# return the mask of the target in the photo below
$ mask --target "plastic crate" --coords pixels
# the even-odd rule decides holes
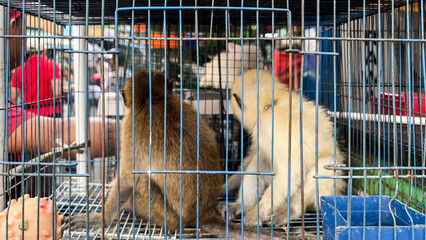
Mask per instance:
[[[352,196],[351,201],[351,219],[350,217],[351,226],[348,227],[348,196],[323,196],[321,199],[321,211],[323,227],[323,240],[340,239],[367,239],[371,240],[376,239],[396,239],[400,240],[411,239],[425,239],[425,223],[426,215],[423,214],[409,207],[397,200],[393,200],[388,196]],[[379,227],[379,211],[380,213],[381,224]],[[381,206],[378,205],[381,198]]]
[[[381,114],[389,115],[393,115],[393,108],[395,107],[396,115],[399,116],[408,116],[408,101],[407,97],[408,93],[403,92],[394,94],[387,92],[383,92],[380,94],[381,110]],[[411,93],[414,99],[411,103],[411,112],[412,110],[411,116],[415,116],[418,117],[423,116],[426,112],[425,94],[421,94],[421,100],[422,104],[421,111],[422,114],[420,114],[419,98],[417,93]],[[379,113],[378,106],[378,99],[373,97],[372,99],[374,108],[375,108],[375,113]],[[395,106],[392,107],[393,103],[393,96],[395,96]]]

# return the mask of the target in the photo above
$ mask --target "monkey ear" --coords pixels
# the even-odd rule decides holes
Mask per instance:
[[[124,105],[126,105],[126,99],[124,91],[124,89],[121,89],[120,92],[122,96]]]
[[[173,89],[174,84],[175,80],[175,78],[174,78],[169,79],[168,77],[167,82],[167,90],[171,92]]]
[[[240,97],[235,93],[234,92],[233,96],[239,107],[241,109],[242,102]]]

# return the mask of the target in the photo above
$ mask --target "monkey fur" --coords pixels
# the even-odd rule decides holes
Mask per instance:
[[[257,54],[256,44],[251,43],[246,43],[242,46],[234,43],[228,43],[228,52],[224,51],[214,56],[211,61],[206,63],[205,66],[201,66],[198,68],[200,72],[200,79],[199,83],[200,87],[219,89],[221,83],[222,89],[227,87],[226,82],[230,87],[235,78],[241,74],[241,70],[242,64],[244,69],[256,69],[258,64],[260,69],[264,69],[264,60],[261,54]],[[195,64],[194,73],[196,76],[197,67]],[[241,50],[243,53],[243,60],[242,62]],[[219,63],[219,56],[220,58],[220,65]],[[221,70],[219,72],[219,65]]]
[[[180,230],[180,216],[182,227],[195,227],[198,216],[201,229],[222,237],[226,237],[226,221],[220,216],[215,207],[222,185],[222,177],[217,174],[197,174],[188,174],[152,173],[149,180],[149,174],[132,174],[133,169],[137,170],[184,170],[217,171],[221,170],[219,153],[214,133],[200,117],[197,127],[197,114],[191,105],[187,104],[172,96],[172,86],[169,80],[165,91],[165,77],[161,72],[151,71],[151,87],[152,99],[149,93],[150,86],[149,81],[150,77],[148,71],[140,71],[134,75],[134,111],[132,107],[132,83],[131,78],[125,83],[123,93],[126,110],[126,114],[121,122],[120,181],[120,209],[125,211],[132,212],[133,200],[132,196],[133,182],[135,180],[135,206],[136,216],[146,220],[149,220],[149,209],[151,209],[150,220],[152,224],[163,226],[167,223],[167,229],[174,230]],[[117,215],[117,179],[112,182],[112,186],[104,208],[105,220],[105,226],[110,226],[113,222]],[[86,227],[86,213],[71,217],[70,230]],[[229,236],[241,240],[241,225],[234,223],[229,223]],[[102,227],[101,218],[101,213],[90,214],[90,226],[98,228]],[[257,231],[247,227],[244,236],[248,239],[257,239]],[[260,239],[271,239],[271,233],[262,229],[260,233]],[[150,131],[150,102],[152,107],[152,131]],[[197,158],[197,132],[199,128],[199,155]],[[164,193],[166,193],[166,200],[167,220],[164,219],[165,215]],[[181,106],[182,108],[182,137],[181,134]],[[165,108],[166,106],[166,126],[164,126]],[[199,206],[199,214],[197,217],[197,197]],[[131,122],[134,114],[134,130]],[[166,151],[166,159],[164,159],[164,147]],[[149,185],[151,200],[149,204]],[[135,159],[133,168],[133,151]],[[133,131],[135,141],[133,145]],[[197,182],[199,187],[197,195]],[[276,236],[279,231],[274,231]],[[278,236],[272,239],[280,239]],[[150,146],[152,147],[150,156]]]
[[[268,224],[272,223],[277,226],[285,225],[287,221],[287,210],[289,195],[291,203],[290,220],[299,217],[309,208],[316,207],[315,152],[315,102],[303,100],[303,153],[304,209],[301,208],[300,134],[300,96],[296,91],[292,91],[292,109],[290,110],[289,99],[289,88],[275,77],[274,86],[274,98],[272,98],[272,74],[264,70],[259,70],[259,93],[257,89],[257,70],[248,70],[243,74],[244,88],[244,93],[242,94],[241,76],[234,82],[231,90],[232,98],[232,105],[236,118],[241,122],[243,112],[243,126],[251,135],[253,143],[250,147],[247,155],[244,159],[244,171],[257,172],[257,137],[259,137],[259,171],[264,172],[274,171],[273,182],[271,187],[272,176],[259,176],[259,222]],[[257,207],[257,176],[251,175],[243,175],[243,194],[240,185],[242,176],[234,175],[228,179],[228,192],[239,188],[237,201],[228,204],[229,215],[231,219],[241,213],[242,194],[244,197],[244,221],[248,226],[256,225],[258,220]],[[325,165],[334,163],[334,153],[333,124],[328,117],[323,107],[319,106],[318,113],[318,175],[333,175],[333,171],[324,169]],[[338,194],[342,194],[346,185],[343,180],[336,180],[336,186],[333,179],[319,179],[319,195],[334,195],[334,187]],[[289,137],[289,111],[292,112],[291,135],[291,189],[288,193],[289,163],[288,159]],[[343,164],[344,156],[336,145],[336,164]],[[218,207],[223,217],[227,211],[222,202]],[[272,129],[272,103],[274,103],[274,125]],[[273,168],[271,170],[272,144],[273,143]],[[273,192],[273,209],[271,209],[271,192]],[[222,194],[226,192],[226,185],[222,186]],[[257,99],[259,95],[259,114],[257,108]],[[336,175],[343,174],[337,170]],[[259,115],[259,123],[256,122]]]

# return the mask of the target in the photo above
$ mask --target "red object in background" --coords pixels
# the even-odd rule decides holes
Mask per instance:
[[[289,85],[289,54],[282,51],[275,51],[274,56],[275,54],[275,62],[274,66],[275,74],[280,80],[280,82],[284,83],[288,85]],[[300,54],[292,54],[292,70],[293,68],[292,75],[293,80],[292,83],[292,88],[296,90],[300,88],[300,81],[301,67],[302,55]],[[295,68],[296,65],[296,70]]]
[[[21,12],[19,11],[10,11],[10,20],[13,20],[17,19],[21,17]]]
[[[95,82],[100,84],[101,79],[101,75],[97,73],[96,73],[94,74],[93,74],[92,79],[94,82],[95,80]]]
[[[408,107],[409,102],[406,98],[406,93],[408,96],[408,93],[403,92],[395,94],[395,106],[392,108],[393,100],[393,94],[391,93],[385,92],[380,94],[381,110],[381,114],[389,115],[393,115],[393,111],[394,107],[396,108],[395,111],[397,116],[401,115],[402,116],[408,116]],[[419,102],[419,98],[417,93],[412,93],[411,97],[415,100],[411,102],[411,115],[417,117],[422,117],[426,114],[426,110],[425,95],[421,93],[421,101],[422,105],[421,114],[419,114],[420,110]],[[376,115],[378,112],[378,99],[372,98]]]

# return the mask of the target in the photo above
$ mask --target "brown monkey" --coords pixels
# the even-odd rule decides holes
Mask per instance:
[[[146,71],[139,71],[134,77],[134,103],[132,97],[132,82],[130,78],[124,86],[123,97],[126,108],[126,114],[121,123],[121,133],[120,201],[120,208],[127,211],[132,211],[133,170],[183,170],[220,171],[220,158],[216,141],[213,132],[201,118],[197,126],[197,112],[189,105],[172,96],[170,80],[167,85],[167,91],[165,91],[165,76],[160,72],[152,71],[151,75]],[[221,190],[222,178],[219,174],[199,174],[197,180],[197,174],[158,174],[152,173],[150,182],[148,174],[135,174],[135,207],[136,215],[146,220],[149,219],[149,203],[151,207],[151,223],[163,226],[167,223],[167,229],[178,230],[180,226],[180,217],[182,221],[182,227],[196,226],[197,216],[197,197],[199,205],[199,222],[202,229],[222,237],[226,237],[226,222],[216,211],[215,206]],[[114,180],[105,208],[105,226],[111,225],[116,216],[117,196],[117,180]],[[82,214],[72,218],[70,226],[71,230],[86,227],[86,215]],[[229,237],[241,238],[241,226],[230,222],[229,229]],[[101,228],[101,213],[90,214],[90,225],[97,228]],[[257,232],[253,229],[245,228],[249,231],[243,235],[249,239],[257,238]],[[270,233],[261,233],[260,239],[270,239]],[[199,154],[197,157],[197,130],[199,130]],[[150,102],[152,107],[151,120],[152,128],[150,132]],[[164,196],[166,192],[166,213],[164,207]],[[166,151],[166,164],[164,164],[164,146]],[[181,134],[181,106],[182,110],[182,137]],[[151,77],[151,98],[149,92],[150,86],[149,81]],[[133,151],[135,158],[135,165],[133,168]],[[134,115],[134,129],[131,122]],[[133,131],[136,137],[133,144]],[[180,181],[182,181],[182,192],[180,188]],[[197,182],[199,186],[199,191],[197,195]],[[151,201],[149,202],[149,184]],[[167,220],[163,219],[167,212]],[[166,126],[163,125],[166,116]],[[149,155],[151,145],[151,160]],[[166,186],[163,184],[166,178]]]

